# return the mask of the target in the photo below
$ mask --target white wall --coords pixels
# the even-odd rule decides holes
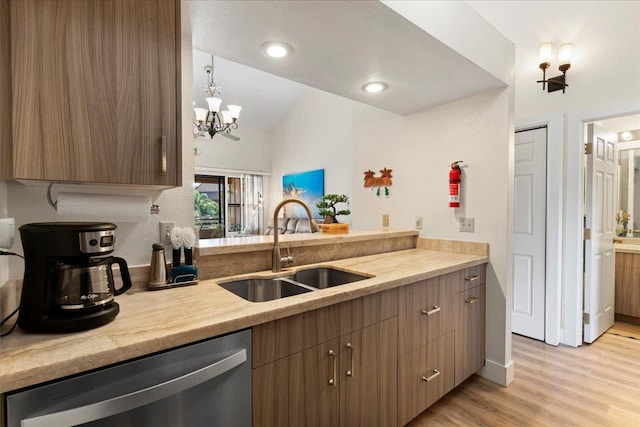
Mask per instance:
[[[556,50],[561,42],[573,42],[573,54],[572,65],[567,74],[568,87],[565,94],[558,92],[551,93],[543,92],[540,84],[535,83],[543,75],[537,67],[538,59],[538,45],[520,45],[516,43],[516,100],[515,107],[516,119],[520,119],[553,112],[565,112],[586,110],[596,107],[601,107],[640,98],[640,26],[638,22],[640,15],[640,1],[607,1],[605,2],[566,2],[579,9],[582,22],[567,23],[566,29],[571,29],[571,33],[558,36],[550,33],[547,37],[554,42]],[[553,76],[561,74],[557,69],[556,60],[547,74]]]
[[[53,186],[54,199],[59,188],[70,189],[79,192],[113,192],[117,194],[147,194],[160,206],[161,214],[152,215],[148,223],[116,223],[118,227],[116,233],[117,241],[114,255],[125,258],[129,265],[149,264],[150,260],[152,243],[159,241],[159,221],[176,221],[177,226],[193,226],[193,175],[194,171],[192,130],[189,124],[193,114],[192,105],[191,36],[182,34],[182,87],[190,90],[182,90],[182,138],[183,142],[182,187],[163,191],[135,190],[125,187],[121,187],[109,189],[85,186]],[[56,221],[57,217],[52,207],[48,204],[46,196],[46,183],[25,185],[12,181],[7,181],[7,214],[16,219],[16,230],[23,224],[33,222]],[[21,260],[11,256],[9,272],[9,278],[21,278],[23,274],[23,265]],[[20,238],[17,232],[16,241],[11,250],[18,253],[22,253]],[[2,191],[4,182],[0,186],[0,214],[3,209],[3,198]]]
[[[325,194],[330,193],[345,194],[352,198],[352,179],[354,166],[352,136],[353,125],[352,110],[353,101],[319,90],[311,89],[272,132],[271,179],[271,206],[275,206],[282,198],[282,175],[320,169],[324,169],[325,179]],[[340,222],[351,223],[350,217],[339,217]],[[267,217],[271,217],[274,212],[266,211]]]
[[[233,131],[232,134],[241,138],[240,141],[233,141],[218,134],[211,139],[194,139],[194,144],[199,154],[195,157],[195,166],[207,167],[221,169],[233,169],[247,171],[269,172],[271,168],[271,150],[270,133],[264,130],[240,125],[238,129]]]
[[[416,215],[423,217],[424,226],[420,236],[447,239],[489,242],[490,260],[487,276],[487,325],[486,330],[487,364],[497,369],[510,369],[510,291],[507,278],[508,248],[510,154],[509,149],[509,90],[498,90],[478,95],[406,116],[382,120],[359,127],[354,131],[355,161],[353,221],[358,227],[373,228],[380,226],[382,214],[389,214],[391,228],[413,228]],[[393,169],[393,181],[389,198],[378,197],[369,189],[363,187],[361,172],[370,169],[376,171],[384,167]],[[463,159],[462,207],[454,209],[448,207],[448,177],[451,163]],[[459,232],[459,217],[475,218],[475,233]]]

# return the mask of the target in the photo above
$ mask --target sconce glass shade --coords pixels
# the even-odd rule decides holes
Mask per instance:
[[[222,115],[223,121],[225,124],[229,124],[233,122],[233,118],[231,116],[231,112],[227,110],[223,110],[221,113]]]
[[[551,62],[552,50],[552,44],[549,42],[547,42],[540,45],[539,52],[539,63],[540,65],[545,64],[550,64]]]
[[[214,97],[207,97],[206,100],[208,104],[209,108],[209,111],[215,112],[219,112],[220,106],[222,102],[222,99]]]
[[[561,45],[560,44],[559,55],[559,66],[567,65],[571,65],[572,48],[572,44],[570,43],[566,43]]]
[[[194,110],[195,117],[197,121],[202,122],[206,121],[208,113],[208,110],[204,108],[200,108],[196,107]]]
[[[237,105],[228,105],[227,107],[229,111],[231,119],[238,119],[239,117],[240,111],[243,108]]]

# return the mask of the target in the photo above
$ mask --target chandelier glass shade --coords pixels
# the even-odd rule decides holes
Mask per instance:
[[[221,94],[221,88],[216,85],[213,79],[214,65],[214,58],[212,54],[211,60],[211,64],[204,67],[207,77],[207,85],[204,90],[207,94],[206,101],[209,108],[194,107],[194,133],[197,135],[208,134],[213,138],[217,133],[228,134],[233,130],[238,128],[237,120],[238,120],[242,107],[235,105],[227,105],[227,109],[220,111],[222,99],[217,96]]]

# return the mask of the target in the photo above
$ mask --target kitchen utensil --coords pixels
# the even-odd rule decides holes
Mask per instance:
[[[172,267],[176,267],[180,266],[181,262],[181,252],[183,244],[182,237],[182,229],[178,227],[174,227],[171,232],[171,241],[173,249],[172,252]]]
[[[149,279],[149,286],[156,286],[163,285],[167,283],[167,277],[166,262],[164,250],[164,245],[160,244],[152,244],[152,254],[150,266]]]
[[[110,254],[115,248],[115,235],[116,225],[111,223],[69,222],[43,223],[26,224],[19,228],[25,257],[25,270],[20,305],[18,324],[24,331],[41,332],[71,332],[93,328],[109,322],[119,313],[119,307],[113,297],[121,294],[132,286],[127,263],[123,258],[98,256]],[[113,263],[118,265],[122,284],[117,289],[114,277]]]
[[[194,231],[190,227],[186,227],[182,229],[181,237],[184,246],[185,258],[185,265],[193,265],[192,248],[194,244],[196,239]]]

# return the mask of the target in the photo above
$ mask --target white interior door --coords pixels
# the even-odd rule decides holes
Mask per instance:
[[[589,236],[585,236],[584,314],[583,321],[584,342],[591,343],[614,324],[615,259],[614,242],[616,222],[615,217],[617,202],[617,155],[615,135],[594,124],[589,124],[587,130],[587,139],[592,145],[592,153],[586,155],[585,204],[586,219],[585,228],[589,230]]]
[[[513,261],[513,271],[512,332],[540,340],[545,340],[545,329],[546,223],[546,163],[547,131],[546,127],[516,133],[515,140]]]

